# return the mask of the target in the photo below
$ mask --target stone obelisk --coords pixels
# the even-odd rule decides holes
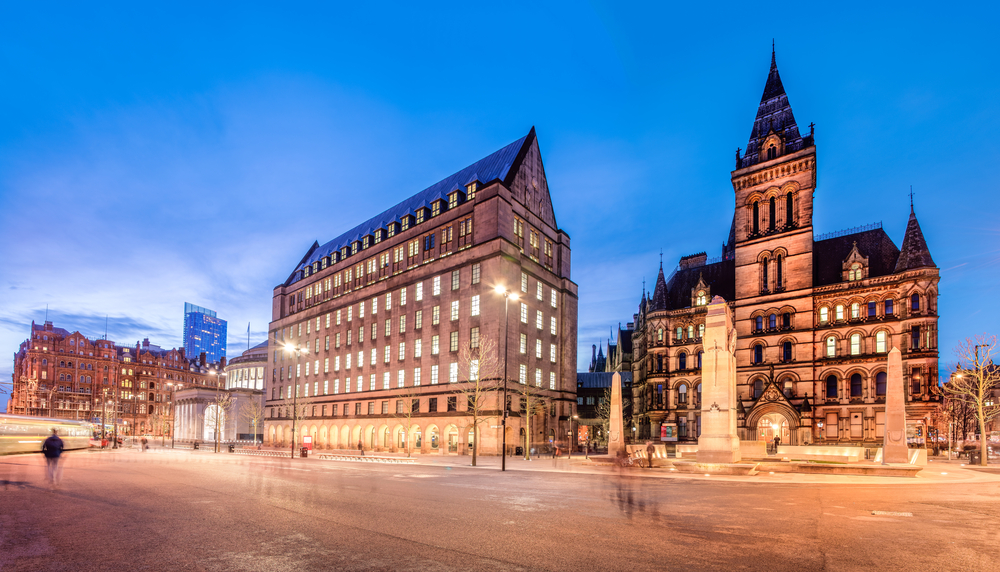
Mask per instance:
[[[741,460],[740,442],[736,431],[737,419],[736,365],[735,356],[736,335],[731,311],[723,298],[715,295],[708,306],[704,339],[704,353],[702,363],[702,392],[701,415],[702,432],[699,438],[696,459],[698,463],[735,463]]]
[[[908,463],[908,450],[906,441],[905,404],[902,363],[900,350],[894,347],[888,355],[884,437],[882,460],[883,464],[896,463]]]
[[[622,388],[621,377],[620,373],[615,372],[612,378],[612,390],[610,408],[608,446],[608,454],[615,457],[619,451],[626,452],[624,428]]]

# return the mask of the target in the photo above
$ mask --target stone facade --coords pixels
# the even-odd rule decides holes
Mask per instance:
[[[570,243],[568,235],[557,227],[534,129],[526,136],[323,245],[313,244],[287,280],[274,289],[266,394],[265,441],[280,447],[290,444],[294,424],[297,443],[310,434],[317,448],[356,448],[359,441],[369,450],[468,453],[472,432],[466,389],[475,373],[462,351],[477,345],[506,350],[507,373],[495,377],[509,379],[511,410],[506,439],[510,451],[527,443],[536,446],[569,431],[575,411],[576,376],[577,286],[570,280]],[[480,429],[480,453],[499,455],[501,402],[494,393]],[[527,412],[516,406],[526,388],[546,406],[533,408],[529,435],[525,434]],[[495,288],[506,289],[519,297],[508,301]]]
[[[172,392],[183,386],[213,386],[217,382],[212,372],[221,370],[225,363],[208,364],[202,355],[193,360],[186,358],[183,348],[166,350],[149,343],[147,339],[133,347],[121,346],[110,340],[88,338],[80,333],[54,327],[50,321],[40,325],[32,323],[30,338],[22,343],[14,357],[13,390],[7,410],[11,414],[86,420],[100,424],[104,418],[108,431],[118,430],[118,434],[136,434],[169,435],[172,431]]]
[[[731,304],[737,333],[738,430],[741,438],[770,440],[777,434],[784,443],[859,443],[875,446],[884,438],[886,356],[894,346],[902,351],[908,422],[930,426],[941,401],[938,378],[937,323],[938,274],[912,208],[902,247],[898,249],[879,224],[815,237],[812,224],[817,177],[815,135],[800,136],[774,58],[746,154],[737,153],[736,169],[730,174],[736,204],[732,227],[719,258],[709,260],[705,252],[681,258],[677,269],[666,278],[661,265],[653,295],[641,299],[632,342],[633,391],[640,438],[657,437],[663,424],[676,424],[680,441],[696,441],[700,429],[702,339],[708,302],[718,294]]]

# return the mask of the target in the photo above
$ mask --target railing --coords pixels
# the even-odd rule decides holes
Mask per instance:
[[[264,450],[252,449],[235,449],[233,452],[237,454],[254,456],[277,457],[291,457],[291,451],[285,451]]]
[[[384,457],[367,455],[333,454],[320,454],[317,458],[324,460],[377,463],[400,464],[416,464],[416,459],[401,457]]]
[[[882,229],[882,221],[869,224],[827,233],[815,236],[814,238],[814,242],[828,239],[836,238],[856,233],[879,229]]]

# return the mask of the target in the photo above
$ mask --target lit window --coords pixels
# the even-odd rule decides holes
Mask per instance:
[[[480,316],[480,295],[476,295],[472,297],[471,308],[471,316]]]
[[[528,291],[528,278],[527,274],[522,272],[521,275],[521,291],[525,293],[529,292]]]
[[[875,337],[876,347],[876,353],[886,353],[887,337],[885,330],[877,332]]]
[[[449,366],[449,379],[450,383],[457,383],[458,379],[458,363],[452,362]]]
[[[450,333],[450,352],[454,352],[458,351],[458,331],[454,331]]]
[[[438,325],[440,320],[440,306],[434,306],[432,309],[432,325]]]
[[[526,303],[520,303],[520,319],[521,323],[528,324],[528,311]]]
[[[440,295],[441,289],[441,281],[440,276],[434,276],[432,284],[432,294],[436,296]]]
[[[820,308],[819,319],[820,319],[820,323],[824,323],[828,322],[829,318],[829,309],[825,306]]]
[[[835,318],[838,322],[844,319],[844,307],[845,306],[837,304],[835,308]]]
[[[432,347],[431,348],[431,355],[439,355],[439,335],[433,335],[431,342]]]
[[[556,335],[557,331],[557,325],[556,318],[557,317],[553,316],[550,319],[550,334],[555,335]]]
[[[422,355],[422,339],[414,339],[414,357],[419,359]]]
[[[836,337],[831,336],[826,339],[826,357],[836,357]]]
[[[557,360],[557,355],[556,344],[550,344],[550,362],[555,363]]]
[[[544,322],[543,313],[539,310],[537,311],[536,312],[536,327],[539,331],[543,329],[543,320]]]
[[[520,334],[520,338],[519,351],[522,355],[526,353],[527,343],[527,339],[526,334]]]
[[[543,300],[543,289],[544,291],[543,285],[541,281],[536,281],[536,299],[540,301]]]
[[[856,333],[851,335],[850,340],[851,355],[860,355],[861,351],[861,335]]]
[[[696,295],[696,305],[703,305],[707,304],[707,296],[705,291],[699,290]]]
[[[522,385],[527,383],[527,368],[525,364],[519,364],[519,381]]]
[[[451,307],[450,320],[453,321],[458,320],[459,316],[459,301],[456,300],[451,302]]]
[[[549,389],[551,390],[555,390],[556,388],[556,376],[555,372],[550,372],[549,381]]]
[[[431,368],[431,384],[434,385],[438,384],[438,365],[432,365]]]
[[[856,319],[860,318],[860,306],[857,302],[851,303],[851,318]]]
[[[416,284],[415,289],[416,289],[415,298],[416,301],[422,301],[423,299],[423,293],[422,282]]]
[[[542,355],[542,342],[540,339],[536,339],[536,343],[535,354],[536,359],[541,359]]]
[[[472,327],[470,334],[470,347],[474,349],[479,348],[480,336],[480,331],[479,327]]]
[[[481,272],[481,263],[475,263],[472,267],[472,284],[477,284],[480,282]]]
[[[398,360],[404,360],[405,358],[405,342],[400,342],[398,348]]]
[[[537,368],[535,370],[535,386],[537,387],[541,387],[542,383],[542,373],[541,369]]]

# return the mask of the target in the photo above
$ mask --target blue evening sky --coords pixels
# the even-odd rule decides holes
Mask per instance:
[[[736,148],[746,146],[776,40],[778,67],[802,132],[815,121],[819,168],[814,224],[817,234],[879,221],[898,246],[902,240],[913,185],[917,214],[941,274],[940,329],[942,368],[954,363],[952,348],[967,335],[1000,332],[1000,236],[998,178],[1000,118],[996,4],[858,4],[692,3],[543,2],[464,3],[217,3],[1,3],[0,32],[0,288],[0,379],[10,381],[13,353],[46,311],[57,326],[102,337],[107,314],[109,338],[126,345],[146,337],[163,346],[180,346],[184,301],[212,308],[229,321],[230,356],[245,348],[246,323],[252,322],[252,344],[265,339],[273,287],[286,276],[314,240],[324,241],[527,133],[536,125],[559,225],[572,236],[573,278],[579,285],[579,368],[587,367],[590,345],[608,337],[611,326],[632,320],[645,279],[651,288],[662,248],[668,272],[682,255],[705,250],[717,257],[733,213],[730,177]]]

